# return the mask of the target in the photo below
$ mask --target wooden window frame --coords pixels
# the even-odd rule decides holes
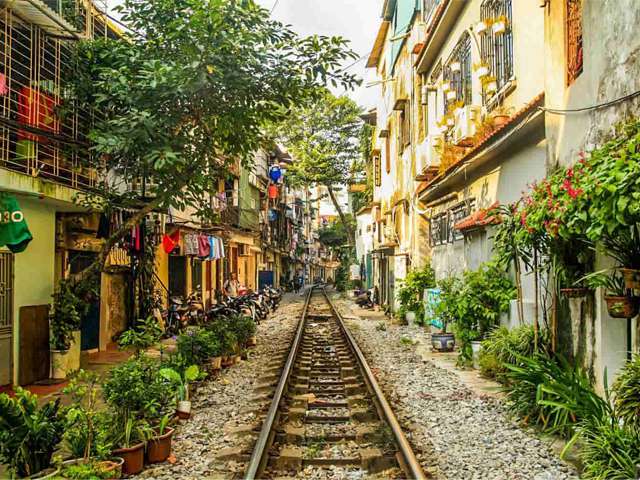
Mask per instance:
[[[565,39],[566,61],[566,85],[569,86],[580,76],[583,71],[584,64],[583,47],[583,41],[582,12],[583,0],[565,0]]]

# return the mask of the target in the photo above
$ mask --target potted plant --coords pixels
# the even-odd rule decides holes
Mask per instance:
[[[165,461],[171,453],[171,446],[174,429],[170,427],[171,419],[171,415],[167,414],[162,417],[157,425],[153,430],[153,435],[149,440],[147,444],[147,459],[148,463],[160,463]]]
[[[218,339],[220,346],[220,353],[222,357],[222,366],[227,367],[233,364],[237,350],[238,344],[237,338],[231,327],[230,323],[223,320],[218,320],[208,324],[206,329],[214,335]]]
[[[416,322],[422,324],[425,312],[423,298],[425,290],[436,286],[435,277],[435,271],[428,265],[422,269],[410,271],[402,282],[397,294],[400,305],[399,315],[405,318],[409,324]]]
[[[507,107],[500,105],[494,109],[491,113],[491,118],[492,122],[495,127],[499,127],[505,125],[510,119],[514,111],[514,107]]]
[[[448,331],[449,325],[455,322],[457,314],[457,305],[458,297],[461,285],[459,279],[455,277],[450,277],[438,281],[438,295],[434,300],[433,315],[431,319],[431,325],[441,330],[441,332],[431,334],[432,347],[435,351],[442,352],[450,352],[454,350],[455,346],[455,338],[454,334]]]
[[[196,365],[192,365],[187,367],[182,374],[171,368],[163,368],[159,371],[159,375],[167,380],[175,387],[177,404],[177,414],[180,419],[189,419],[191,415],[191,406],[189,387],[190,383],[201,377],[201,373],[199,367]]]
[[[133,349],[135,353],[136,357],[140,357],[141,353],[159,343],[163,333],[157,321],[152,315],[146,319],[138,320],[136,326],[122,333],[118,341],[119,348],[124,349]]]
[[[602,244],[607,254],[616,260],[621,267],[620,270],[624,278],[626,288],[640,290],[640,233],[636,224],[630,227],[622,227],[618,229],[614,235],[605,234],[602,239]]]
[[[588,275],[585,279],[593,288],[602,287],[605,291],[604,297],[609,315],[614,318],[633,318],[639,313],[640,305],[638,297],[628,294],[623,275],[619,270],[614,270],[610,273],[605,270]]]
[[[96,373],[79,370],[72,378],[69,384],[62,392],[71,398],[71,405],[66,412],[67,422],[63,438],[66,448],[74,458],[63,462],[60,474],[64,478],[117,478],[121,475],[124,459],[117,457],[112,459],[111,452],[110,434],[112,426],[112,417],[106,413],[98,410],[99,377]]]
[[[81,301],[74,292],[71,281],[65,279],[59,282],[57,291],[53,295],[53,302],[49,317],[50,327],[51,360],[52,370],[51,377],[55,379],[65,379],[69,369],[79,362],[79,349],[77,361],[69,358],[71,346],[77,340],[80,327],[82,310]]]
[[[231,318],[229,322],[232,332],[235,336],[238,346],[241,351],[244,351],[251,337],[255,335],[256,329],[256,325],[252,318],[245,315],[239,315]]]
[[[113,444],[120,447],[112,451],[113,455],[124,459],[122,470],[125,475],[134,475],[142,471],[144,467],[144,456],[145,442],[150,438],[152,434],[148,425],[144,420],[137,419],[132,415],[119,419],[120,421],[115,424],[113,435]]]
[[[18,387],[14,398],[4,394],[0,394],[0,464],[7,465],[10,473],[20,478],[49,478],[57,476],[58,470],[52,467],[52,455],[62,437],[65,425],[65,416],[60,404],[60,400],[50,401],[39,408],[37,396],[23,389]]]

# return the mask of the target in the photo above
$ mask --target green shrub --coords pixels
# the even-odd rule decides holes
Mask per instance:
[[[506,380],[506,375],[508,371],[504,364],[517,364],[517,355],[528,357],[532,356],[535,350],[534,339],[534,327],[529,325],[525,325],[511,329],[502,326],[492,330],[482,342],[479,360],[481,373],[485,376],[496,379],[503,384]],[[548,342],[546,330],[541,330],[538,346],[541,351],[546,351]]]
[[[398,299],[400,303],[400,307],[398,314],[402,319],[408,311],[412,311],[416,313],[416,318],[418,323],[424,322],[424,307],[423,298],[424,290],[428,288],[432,288],[436,286],[435,271],[428,265],[420,270],[414,270],[408,273],[405,279],[401,281],[401,284],[397,292]]]
[[[161,339],[163,332],[157,321],[152,315],[146,319],[140,320],[136,326],[122,333],[118,340],[118,344],[121,349],[133,349],[138,357],[144,350],[157,344]]]
[[[516,297],[516,289],[503,270],[493,263],[485,263],[477,270],[464,272],[461,282],[452,284],[452,291],[447,299],[446,313],[455,317],[454,330],[459,347],[459,363],[465,364],[471,362],[472,356],[471,341],[478,340],[497,326],[501,315],[509,310],[510,301]]]
[[[607,418],[612,414],[610,405],[607,401],[596,394],[591,385],[588,374],[579,366],[572,367],[567,361],[561,358],[553,359],[543,354],[538,353],[530,357],[515,355],[518,363],[505,365],[509,371],[506,375],[507,380],[504,390],[507,394],[509,409],[530,423],[540,426],[543,430],[570,438],[575,432],[575,427],[579,422],[593,418]]]
[[[619,374],[613,386],[614,398],[614,404],[617,415],[624,421],[625,425],[633,426],[640,429],[640,355],[634,355],[633,359],[625,365]]]
[[[15,399],[5,394],[0,394],[0,463],[8,466],[11,473],[21,478],[28,477],[45,469],[50,468],[52,455],[57,445],[61,441],[65,424],[65,416],[59,400],[49,402],[41,407],[38,406],[37,396],[17,387]]]
[[[243,315],[239,315],[229,319],[229,323],[231,330],[235,336],[238,344],[242,346],[246,345],[250,338],[255,335],[257,329],[254,321],[249,317]]]
[[[232,355],[236,353],[238,348],[238,340],[229,322],[223,319],[218,319],[218,320],[208,323],[206,327],[207,330],[212,333],[219,343],[219,355]]]
[[[579,429],[580,447],[579,456],[583,463],[584,467],[581,478],[599,480],[621,480],[637,478],[636,466],[640,464],[640,431],[636,426],[622,425],[615,418],[593,418],[583,421]]]
[[[177,351],[184,359],[188,365],[203,365],[209,358],[221,355],[221,341],[220,337],[222,333],[199,327],[192,327],[184,334],[177,337]]]

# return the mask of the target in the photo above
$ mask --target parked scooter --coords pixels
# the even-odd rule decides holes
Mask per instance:
[[[374,302],[373,304],[371,292],[372,291],[366,290],[361,292],[356,296],[355,303],[361,307],[361,308],[365,308],[370,309],[374,307]]]

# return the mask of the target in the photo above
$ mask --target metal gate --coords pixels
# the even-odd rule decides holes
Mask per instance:
[[[14,270],[13,254],[6,252],[0,252],[0,386],[12,383],[12,362],[13,346],[12,341],[13,319],[13,300]]]

